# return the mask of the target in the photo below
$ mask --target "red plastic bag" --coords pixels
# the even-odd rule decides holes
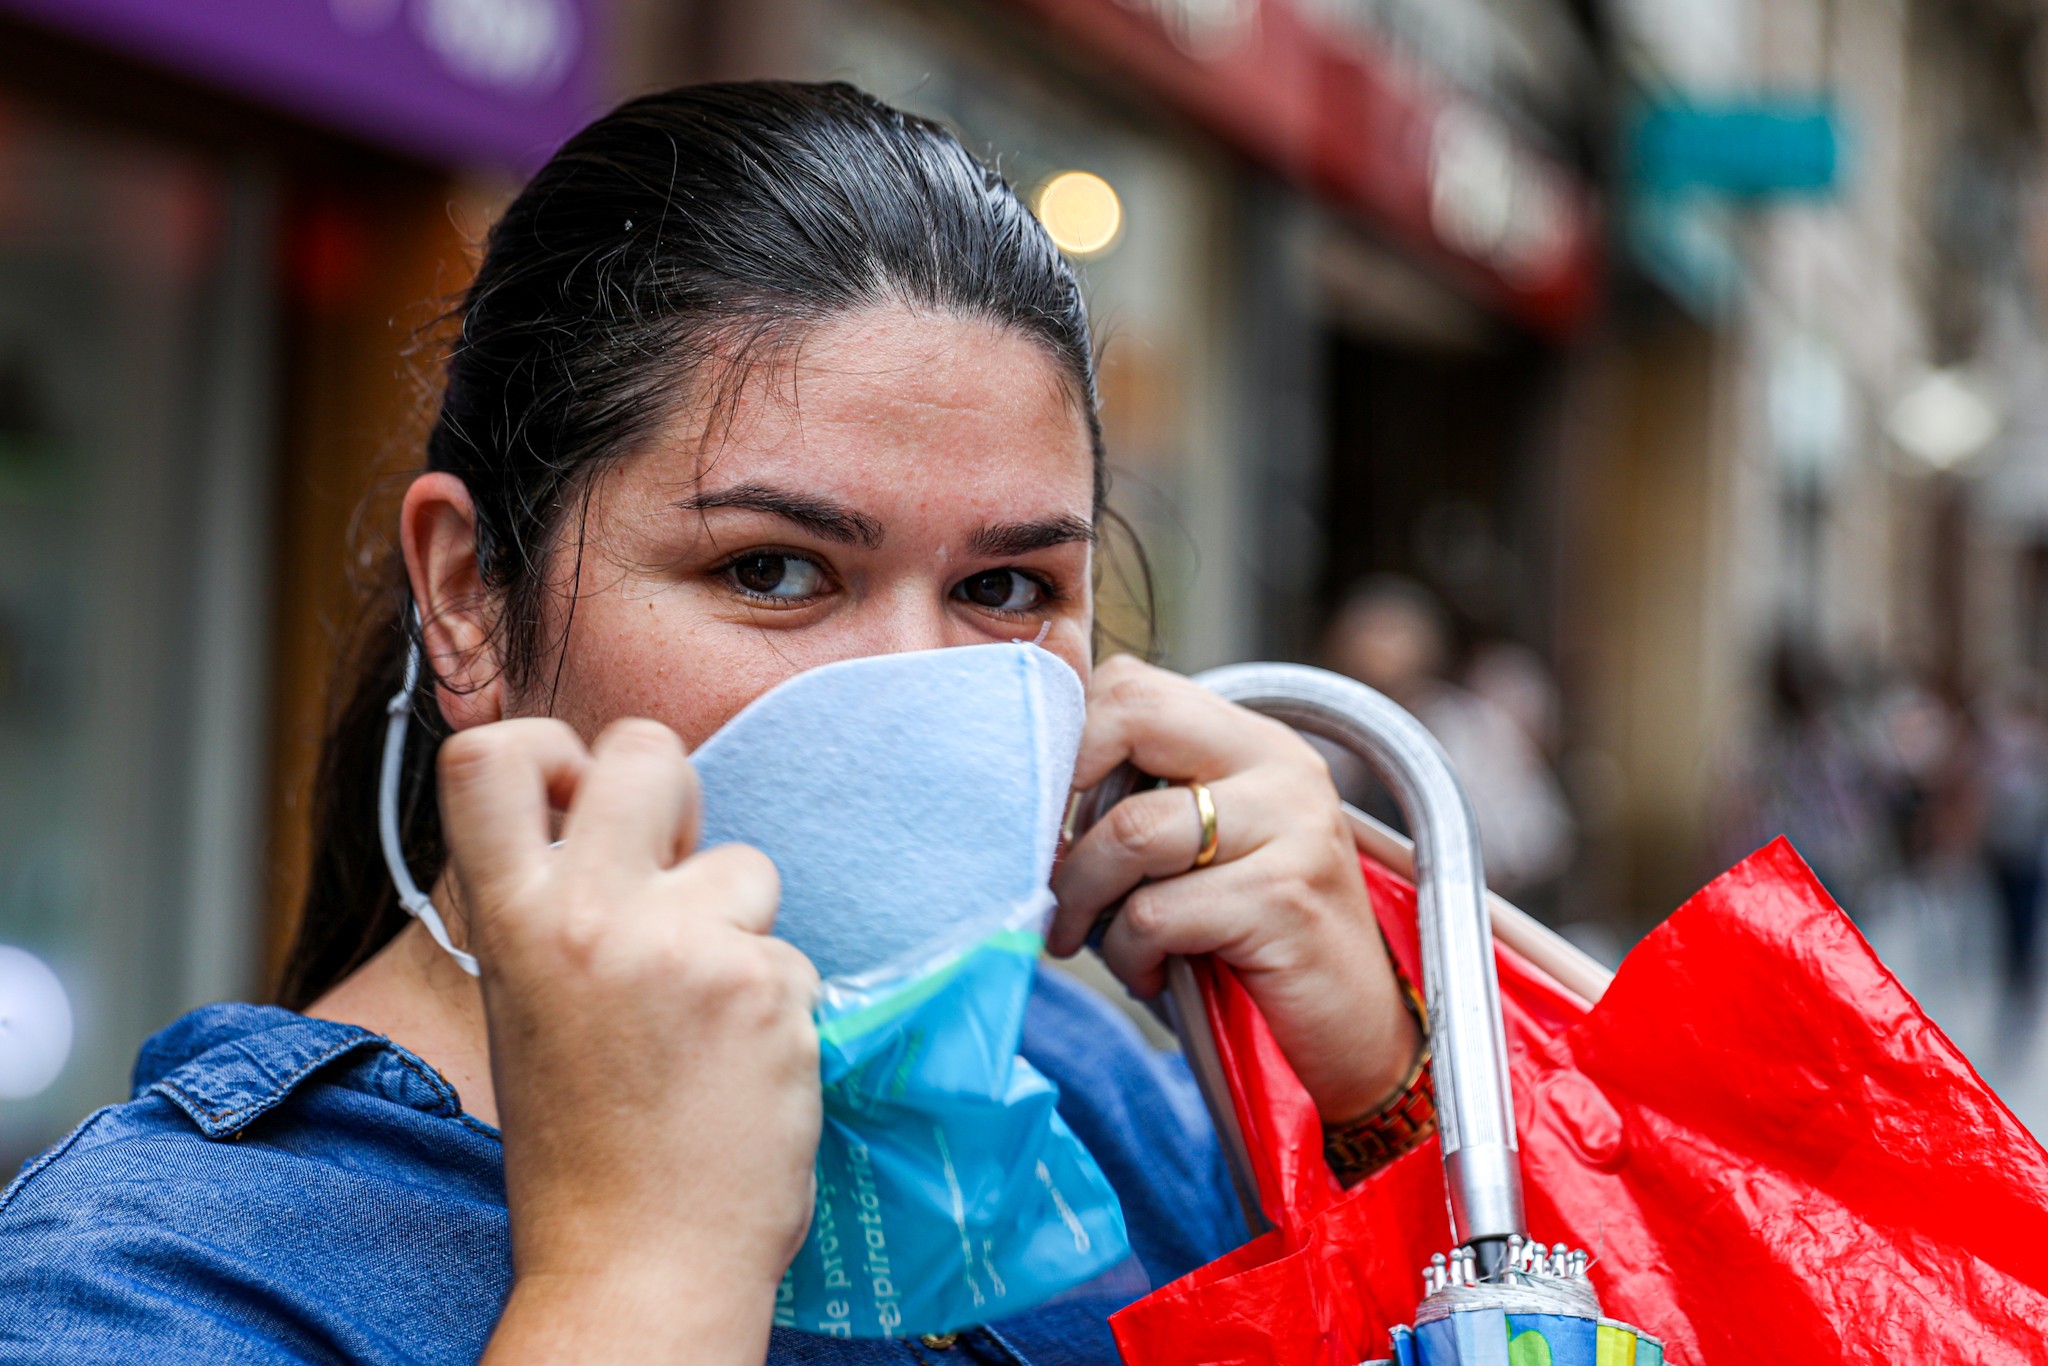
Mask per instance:
[[[1786,842],[1776,842],[1713,882],[1632,951],[1602,1001],[1590,1009],[1505,948],[1498,958],[1531,1237],[1589,1248],[1604,1312],[1666,1340],[1668,1361],[1697,1366],[1743,1363],[2037,1363],[2048,1361],[2048,1156],[1879,961]],[[1273,1231],[1127,1308],[1111,1321],[1125,1360],[1136,1366],[1347,1366],[1387,1353],[1387,1328],[1410,1319],[1421,1293],[1420,1268],[1451,1239],[1439,1150],[1433,1142],[1345,1192],[1322,1164],[1319,1120],[1247,995],[1227,970],[1203,964],[1205,995]],[[1415,981],[1420,971],[1412,888],[1368,861],[1372,901],[1396,958]]]

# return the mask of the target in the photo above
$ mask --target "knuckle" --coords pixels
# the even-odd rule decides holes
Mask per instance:
[[[801,1082],[813,1082],[816,1078],[821,1048],[818,1032],[810,1025],[807,1013],[789,1032],[790,1042],[799,1071],[797,1079]]]
[[[1152,705],[1155,693],[1154,686],[1150,678],[1124,670],[1118,672],[1108,680],[1105,689],[1105,698],[1112,706],[1142,712]]]
[[[779,873],[772,859],[756,847],[740,843],[726,843],[694,855],[687,867],[720,897],[754,905],[778,902],[780,894]]]
[[[755,938],[750,942],[718,955],[715,964],[698,987],[710,1004],[734,1026],[749,1033],[772,1035],[808,1022],[812,997],[811,990],[780,950],[787,947],[774,940]]]
[[[609,723],[600,736],[599,745],[604,751],[640,757],[681,759],[683,752],[681,741],[671,729],[660,722],[645,718],[625,718]]]
[[[1285,735],[1277,741],[1291,782],[1300,786],[1301,790],[1312,791],[1318,800],[1328,799],[1332,804],[1336,800],[1337,791],[1328,760],[1305,738],[1290,727],[1282,726]]]
[[[553,951],[570,965],[580,968],[591,967],[598,957],[614,918],[609,909],[582,897],[565,898],[551,923],[550,934]]]
[[[714,1008],[723,1008],[736,1001],[744,1001],[752,988],[759,988],[761,977],[742,945],[732,942],[732,937],[715,935],[678,936],[671,938],[667,948],[673,972],[702,1003]]]
[[[503,761],[524,751],[536,755],[546,754],[551,746],[563,744],[580,748],[580,740],[566,723],[552,718],[520,718],[483,724],[453,733],[441,742],[436,761],[440,778],[449,782],[483,781],[495,776]]]
[[[1276,874],[1268,884],[1268,897],[1280,906],[1297,915],[1314,912],[1320,900],[1319,890],[1313,878],[1303,870],[1289,870]]]
[[[727,954],[719,978],[723,990],[736,999],[752,1003],[764,1003],[779,998],[785,980],[781,968],[769,954],[760,951],[759,946],[748,946],[753,950]]]
[[[489,725],[458,731],[446,738],[439,748],[437,763],[440,775],[445,780],[460,782],[472,778],[495,762],[502,739],[502,732]]]
[[[1275,872],[1266,883],[1266,898],[1271,906],[1297,924],[1310,924],[1320,919],[1328,906],[1329,896],[1323,879],[1315,869],[1291,868]]]
[[[1117,654],[1097,665],[1091,677],[1091,691],[1102,701],[1117,705],[1141,704],[1152,695],[1163,671],[1128,654]]]
[[[821,979],[818,971],[808,956],[794,946],[782,940],[770,938],[762,941],[763,948],[772,954],[787,984],[799,990],[807,1001],[814,992]]]
[[[1130,855],[1141,857],[1154,848],[1161,836],[1161,822],[1156,807],[1149,803],[1127,799],[1111,809],[1105,822],[1109,836],[1116,846]]]
[[[1166,931],[1171,920],[1170,908],[1163,898],[1147,889],[1141,889],[1127,898],[1119,917],[1126,925],[1128,933],[1139,940],[1153,940]]]
[[[773,860],[767,853],[755,846],[743,843],[733,843],[721,847],[741,888],[772,896],[779,892],[779,872]]]
[[[495,730],[510,738],[522,740],[530,738],[536,742],[566,741],[580,746],[581,742],[577,732],[564,720],[554,717],[527,717],[507,720],[480,729]]]

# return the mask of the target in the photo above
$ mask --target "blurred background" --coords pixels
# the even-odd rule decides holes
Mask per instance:
[[[0,0],[0,945],[13,1014],[0,1029],[0,1173],[124,1090],[139,1039],[197,1002],[264,995],[293,921],[324,690],[358,570],[379,542],[432,403],[432,347],[417,338],[463,283],[493,210],[568,131],[626,94],[691,79],[767,75],[844,78],[951,125],[1025,191],[1083,272],[1103,349],[1102,389],[1119,505],[1152,555],[1163,659],[1185,670],[1252,657],[1343,667],[1416,708],[1444,740],[1472,788],[1501,888],[1610,963],[1703,881],[1774,835],[1788,834],[1910,987],[2031,1124],[2048,1126],[2048,1037],[2036,1027],[2035,940],[2048,838],[2048,341],[2043,341],[2045,6],[2032,0]],[[1112,634],[1142,639],[1124,554],[1104,585]]]

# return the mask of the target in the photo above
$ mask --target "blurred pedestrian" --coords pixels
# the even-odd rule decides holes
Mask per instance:
[[[1476,646],[1465,674],[1466,685],[1475,695],[1491,703],[1514,720],[1547,761],[1554,764],[1563,753],[1563,726],[1561,698],[1554,678],[1538,652],[1514,641],[1492,640]]]
[[[1325,659],[1330,667],[1372,686],[1415,714],[1443,746],[1474,807],[1491,884],[1504,895],[1523,898],[1551,887],[1567,869],[1573,849],[1574,824],[1562,791],[1529,726],[1545,729],[1544,702],[1526,674],[1511,678],[1516,665],[1496,666],[1497,680],[1509,694],[1526,693],[1526,722],[1492,699],[1449,681],[1451,630],[1443,605],[1422,585],[1391,575],[1364,580],[1347,597],[1325,631]],[[1369,783],[1363,772],[1332,764],[1342,793],[1356,805],[1368,798]]]
[[[1768,660],[1771,710],[1761,741],[1732,785],[1727,862],[1782,836],[1788,838],[1838,901],[1855,913],[1871,886],[1900,867],[1910,828],[1918,821],[1928,789],[1915,778],[1932,759],[1904,765],[1886,730],[1859,724],[1855,705],[1827,663],[1802,643],[1781,639]]]
[[[2007,993],[2014,998],[2031,998],[2035,984],[2040,903],[2043,889],[2044,853],[2048,853],[2048,716],[2044,716],[2041,679],[2031,675],[2014,678],[1992,693],[1982,711],[1982,780],[1986,793],[1985,845],[1999,900]]]

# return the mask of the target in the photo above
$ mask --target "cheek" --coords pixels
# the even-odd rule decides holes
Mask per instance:
[[[1081,621],[1070,624],[1056,625],[1041,644],[1046,649],[1071,667],[1077,673],[1084,688],[1090,683],[1092,668],[1092,624],[1085,616]]]
[[[658,605],[599,596],[579,603],[568,652],[551,699],[545,690],[552,679],[539,679],[538,695],[523,699],[523,714],[550,715],[569,723],[588,743],[614,721],[628,717],[656,719],[674,730],[693,751],[749,701],[808,665],[765,632],[723,629],[673,619]]]

